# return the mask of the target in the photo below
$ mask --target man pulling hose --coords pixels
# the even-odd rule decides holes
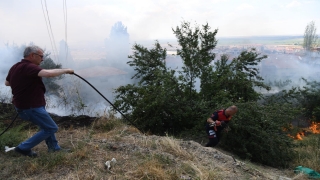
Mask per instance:
[[[74,69],[42,69],[39,65],[43,60],[44,52],[39,46],[32,45],[25,48],[24,55],[24,59],[12,66],[6,78],[5,83],[6,86],[10,86],[12,91],[13,97],[12,102],[19,115],[22,119],[30,121],[40,127],[40,131],[25,141],[19,144],[14,150],[23,155],[33,157],[38,155],[30,149],[34,147],[44,140],[45,140],[49,152],[59,151],[63,149],[58,144],[55,134],[58,129],[57,125],[49,115],[45,108],[46,103],[45,101],[44,94],[46,90],[41,77],[53,77],[65,74],[74,74]]]
[[[219,110],[215,112],[207,119],[206,128],[206,132],[208,136],[209,140],[209,141],[206,145],[206,147],[212,147],[216,146],[219,142],[221,137],[221,133],[222,131],[227,125],[230,121],[233,115],[235,115],[238,110],[238,108],[237,107],[233,105],[225,109]]]

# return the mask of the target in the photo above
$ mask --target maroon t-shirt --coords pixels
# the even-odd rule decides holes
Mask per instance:
[[[12,102],[17,108],[24,109],[38,107],[46,105],[45,101],[44,94],[46,90],[41,77],[38,76],[38,74],[42,69],[41,67],[36,65],[25,59],[22,59],[21,61],[12,66],[10,70],[6,79],[10,84],[12,90],[13,98]]]

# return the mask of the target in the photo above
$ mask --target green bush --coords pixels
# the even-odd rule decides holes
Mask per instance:
[[[294,158],[295,156],[293,139],[287,136],[288,132],[284,132],[284,128],[290,127],[290,121],[293,119],[296,112],[289,104],[274,104],[262,105],[254,102],[250,103],[246,103],[238,104],[239,110],[229,125],[232,130],[224,134],[221,144],[223,148],[232,152],[242,158],[250,160],[275,167],[287,167]]]
[[[167,52],[166,48],[161,47],[160,43],[156,41],[153,48],[149,49],[137,44],[133,46],[133,55],[129,56],[130,61],[127,63],[132,67],[136,73],[132,78],[136,83],[118,87],[115,91],[115,106],[122,112],[126,113],[135,124],[142,131],[160,135],[171,134],[175,135],[190,130],[202,129],[206,118],[210,115],[211,111],[219,104],[224,103],[243,101],[253,101],[259,99],[260,94],[254,91],[255,87],[270,89],[263,83],[263,79],[259,75],[259,69],[255,67],[261,60],[266,58],[266,56],[261,56],[254,48],[248,51],[244,51],[229,63],[229,57],[225,55],[219,60],[214,63],[215,55],[212,50],[214,49],[217,43],[216,36],[218,30],[212,30],[208,24],[192,27],[190,23],[183,21],[180,27],[176,27],[173,31],[177,38],[180,47],[176,49],[177,55],[181,58],[182,66],[180,69],[172,69],[166,66]],[[196,87],[196,82],[200,82],[200,89]]]

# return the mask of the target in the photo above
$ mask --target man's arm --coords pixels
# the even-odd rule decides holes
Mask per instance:
[[[211,117],[207,119],[207,121],[209,124],[214,122],[212,118]]]
[[[10,86],[10,85],[9,81],[5,80],[5,84],[6,86]]]
[[[74,72],[74,70],[72,69],[42,69],[38,74],[38,76],[43,77],[53,77],[58,76],[64,74],[73,74]]]
[[[218,118],[218,113],[216,112],[214,112],[211,117],[208,118],[207,121],[209,124],[215,122]]]

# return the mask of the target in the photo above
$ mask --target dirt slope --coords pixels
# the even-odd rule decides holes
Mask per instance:
[[[230,156],[215,148],[204,147],[199,143],[192,141],[185,141],[169,137],[161,137],[153,135],[145,135],[141,133],[133,127],[123,124],[116,120],[105,117],[99,119],[87,116],[71,117],[67,116],[63,117],[52,115],[54,119],[60,127],[57,137],[61,146],[73,149],[71,153],[48,153],[44,142],[33,149],[40,155],[36,158],[22,157],[14,152],[0,153],[0,179],[118,179],[194,179],[227,179],[234,180],[253,179],[288,180],[295,176],[290,170],[285,171],[258,165],[248,162],[243,162]],[[105,163],[114,157],[117,163],[113,164],[109,170]],[[37,131],[35,128],[28,126],[26,134],[30,136]]]

